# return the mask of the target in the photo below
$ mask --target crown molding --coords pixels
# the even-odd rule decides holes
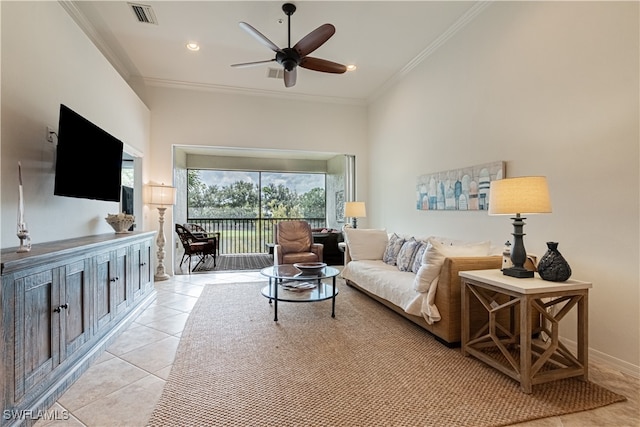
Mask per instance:
[[[451,38],[477,17],[480,13],[493,3],[493,0],[479,1],[472,6],[447,29],[406,65],[402,69],[396,73],[377,90],[371,96],[367,98],[367,105],[373,102],[401,80],[416,67],[427,59],[441,47]]]
[[[123,78],[126,82],[130,79],[130,74],[127,68],[113,51],[99,34],[95,28],[78,8],[74,1],[64,0],[57,1],[80,28],[107,60]]]
[[[304,101],[317,103],[318,102],[332,104],[365,106],[367,101],[363,99],[349,98],[333,97],[294,93],[287,93],[283,92],[244,88],[203,83],[197,83],[155,78],[137,77],[147,86],[151,86],[178,89],[183,89],[241,95],[258,96],[273,98],[278,98],[288,100]]]

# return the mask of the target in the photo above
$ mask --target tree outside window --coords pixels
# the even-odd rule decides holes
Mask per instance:
[[[292,173],[241,171],[194,170],[188,170],[188,217],[192,219],[201,218],[270,218],[277,219],[300,218],[326,218],[325,174],[316,173]]]

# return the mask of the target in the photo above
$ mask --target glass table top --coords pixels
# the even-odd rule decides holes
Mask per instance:
[[[282,265],[276,265],[262,269],[260,273],[265,276],[278,279],[301,280],[323,279],[337,276],[341,272],[336,268],[328,266],[323,268],[318,274],[311,274],[303,272],[290,264],[284,264]]]

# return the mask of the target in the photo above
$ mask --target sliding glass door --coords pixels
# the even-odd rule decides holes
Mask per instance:
[[[236,171],[189,169],[187,175],[187,222],[199,224],[208,231],[221,233],[220,245],[222,253],[260,253],[268,251],[267,244],[273,241],[273,227],[277,222],[294,219],[308,220],[312,227],[326,227],[326,173],[263,172],[257,171]]]

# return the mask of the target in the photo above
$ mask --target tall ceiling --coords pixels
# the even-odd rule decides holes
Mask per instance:
[[[458,1],[294,1],[297,10],[291,17],[291,45],[322,24],[331,22],[336,28],[336,34],[310,55],[344,64],[355,64],[358,69],[341,75],[298,69],[297,84],[291,88],[285,88],[282,78],[276,79],[267,77],[269,68],[282,68],[276,62],[248,68],[231,68],[231,64],[274,59],[275,54],[241,28],[239,22],[247,22],[279,47],[287,47],[287,18],[282,9],[283,1],[136,1],[132,3],[150,6],[158,24],[138,22],[130,3],[123,1],[64,1],[63,6],[124,78],[128,81],[137,80],[149,85],[187,86],[209,90],[248,92],[277,96],[308,97],[330,101],[365,104],[415,64],[429,55],[486,6],[486,2]],[[185,45],[191,41],[199,43],[200,51],[190,52]]]

